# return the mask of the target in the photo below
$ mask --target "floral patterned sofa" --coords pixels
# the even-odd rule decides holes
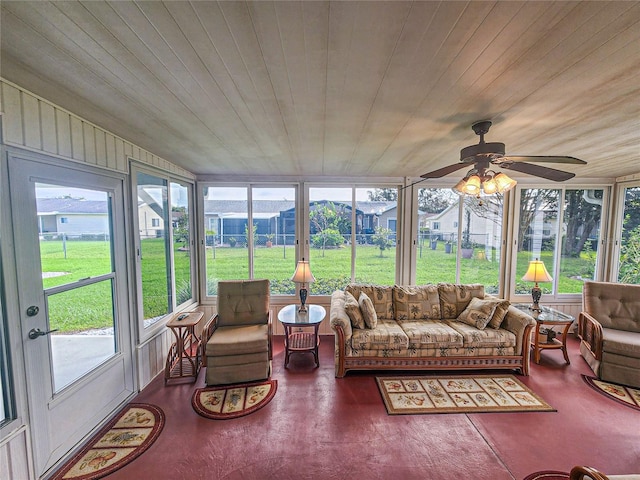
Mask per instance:
[[[499,369],[519,370],[524,376],[529,374],[529,356],[531,331],[536,322],[531,316],[511,306],[508,301],[484,294],[484,286],[479,284],[441,284],[435,285],[405,286],[387,286],[350,284],[343,290],[334,291],[331,299],[330,324],[335,333],[335,376],[342,377],[350,370],[386,370]]]

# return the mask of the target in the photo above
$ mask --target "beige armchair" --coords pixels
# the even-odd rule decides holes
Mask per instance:
[[[602,380],[640,388],[640,285],[635,285],[600,282],[585,282],[583,289],[583,309],[578,318],[578,335],[581,339],[580,352],[596,375]]]
[[[218,281],[217,314],[205,326],[202,337],[206,372],[205,380],[207,385],[216,385],[255,381],[269,378],[271,371],[272,348],[271,350],[272,324],[269,307],[270,289],[269,280],[247,280],[243,281]]]
[[[592,467],[584,466],[575,466],[570,473],[570,480],[640,480],[640,475],[636,475],[632,474],[628,475],[610,475],[608,476]]]

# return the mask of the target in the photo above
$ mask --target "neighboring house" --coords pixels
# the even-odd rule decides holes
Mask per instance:
[[[156,211],[157,209],[156,204],[152,205],[142,202],[138,202],[138,222],[140,237],[141,239],[150,238],[159,238],[163,236],[165,227],[163,216]]]
[[[37,206],[39,235],[49,234],[86,235],[104,234],[109,232],[108,221],[108,205],[106,201],[88,200],[73,198],[36,198]]]

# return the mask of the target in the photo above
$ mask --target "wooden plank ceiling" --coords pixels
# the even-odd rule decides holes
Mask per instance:
[[[359,177],[413,177],[458,161],[461,148],[478,142],[469,125],[478,120],[490,119],[495,123],[485,140],[506,143],[507,153],[529,155],[573,155],[588,162],[588,166],[553,166],[577,173],[578,178],[611,178],[640,172],[640,2],[322,2],[316,1],[288,2],[127,1],[39,2],[1,1],[1,76],[197,174]]]

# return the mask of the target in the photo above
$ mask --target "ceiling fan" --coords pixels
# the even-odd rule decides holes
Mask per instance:
[[[567,180],[576,175],[572,173],[526,162],[543,162],[573,164],[586,164],[585,161],[569,156],[529,156],[505,155],[505,144],[496,142],[485,143],[484,136],[490,129],[493,122],[486,120],[473,123],[472,128],[475,133],[481,137],[478,144],[462,148],[460,156],[460,162],[421,175],[422,178],[439,178],[466,167],[473,165],[473,169],[466,178],[474,174],[484,177],[492,163],[501,168],[513,170],[527,174],[532,175],[559,182]]]

